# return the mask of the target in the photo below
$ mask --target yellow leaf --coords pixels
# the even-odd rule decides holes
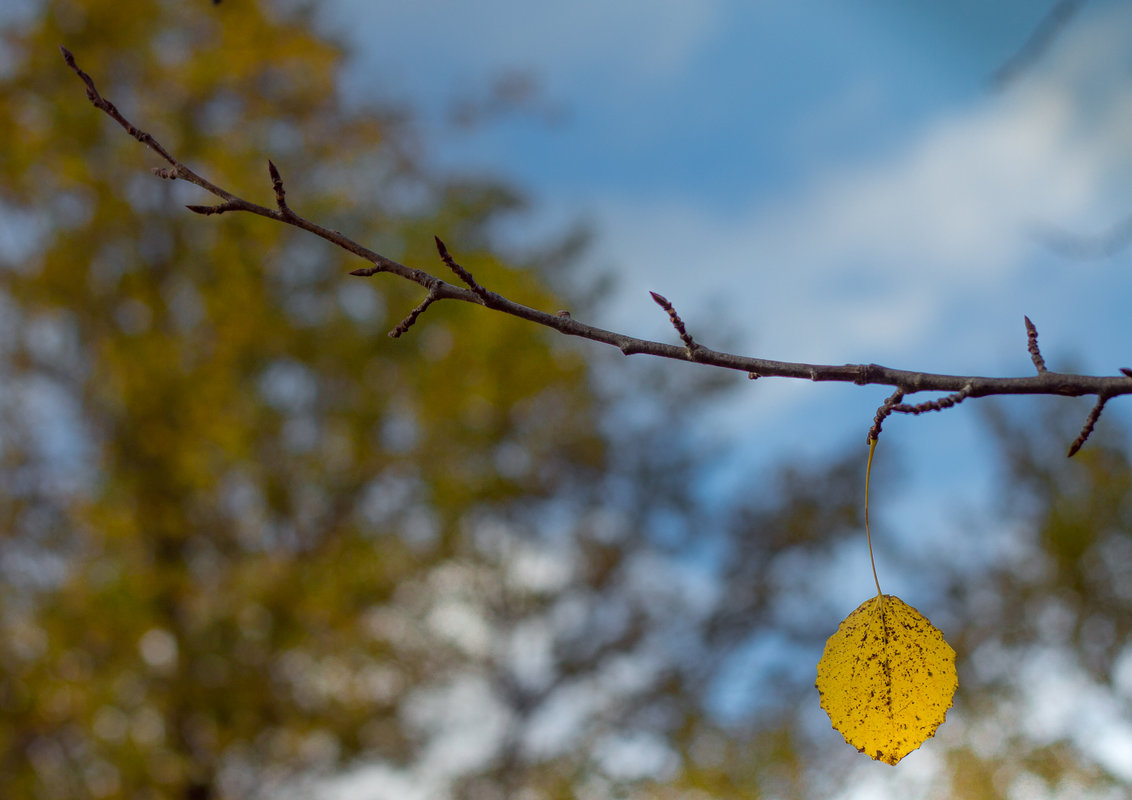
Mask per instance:
[[[874,759],[894,765],[929,738],[943,721],[957,687],[954,650],[925,616],[893,595],[878,595],[861,604],[843,622],[827,642],[817,669],[816,687],[834,728],[843,734],[847,742]]]

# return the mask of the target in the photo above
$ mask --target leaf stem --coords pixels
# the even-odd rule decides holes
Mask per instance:
[[[869,497],[870,491],[871,469],[875,448],[877,444],[877,438],[869,438],[869,451],[866,472],[866,489],[864,515],[870,560],[875,583],[879,598],[882,594],[877,575],[871,540],[871,534],[869,524]]]

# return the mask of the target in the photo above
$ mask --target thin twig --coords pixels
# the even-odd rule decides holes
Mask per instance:
[[[872,442],[878,440],[884,420],[892,413],[896,405],[900,403],[904,396],[903,390],[896,389],[885,401],[879,408],[874,418],[873,424],[868,433],[867,442]]]
[[[1028,348],[1029,353],[1037,371],[1040,374],[1048,371],[1038,345],[1038,334],[1036,328],[1028,316],[1024,316],[1024,321],[1027,332]]]
[[[440,299],[439,293],[431,289],[428,294],[392,331],[387,334],[391,338],[398,338],[408,331],[417,320],[431,304]]]
[[[435,243],[439,254],[442,260],[476,295],[486,305],[490,304],[490,293],[477,283],[471,273],[455,261],[444,243],[438,236],[434,236]]]
[[[1110,397],[1103,393],[1098,396],[1096,403],[1090,412],[1078,436],[1069,447],[1067,457],[1072,457],[1079,451],[1092,433],[1096,424],[1100,417],[1105,405]]]
[[[927,412],[944,410],[952,407],[970,396],[970,386],[969,384],[962,389],[944,397],[914,405],[904,404],[893,405],[892,411],[905,414],[918,415]]]
[[[286,192],[279,172],[275,164],[269,159],[268,161],[269,175],[272,181],[272,185],[275,196],[278,209],[285,214],[292,214],[287,205],[285,197]]]
[[[690,360],[700,347],[694,340],[692,336],[687,332],[685,324],[672,304],[663,296],[655,292],[650,291],[651,298],[667,312],[671,323],[677,332],[681,340],[684,344]]]

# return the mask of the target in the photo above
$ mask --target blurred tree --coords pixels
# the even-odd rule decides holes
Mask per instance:
[[[654,788],[657,780],[750,792],[796,781],[792,702],[781,702],[752,719],[749,709],[720,700],[720,670],[775,627],[782,565],[811,551],[828,556],[829,532],[850,532],[860,476],[841,463],[830,482],[795,470],[741,513],[705,509],[690,478],[701,459],[669,421],[687,415],[726,377],[668,379],[620,365],[613,380],[558,338],[475,308],[447,307],[393,346],[383,335],[419,298],[407,287],[343,279],[353,265],[334,249],[262,220],[235,217],[205,222],[180,208],[201,199],[193,189],[139,174],[137,144],[92,112],[59,62],[55,45],[66,41],[112,97],[183,157],[231,185],[265,189],[265,155],[284,168],[294,205],[408,261],[433,257],[413,250],[436,232],[460,241],[461,258],[491,287],[540,307],[558,306],[545,286],[576,251],[567,244],[537,254],[544,271],[510,268],[491,256],[491,221],[522,204],[506,186],[430,174],[402,109],[344,109],[334,94],[342,53],[320,37],[308,12],[253,4],[150,4],[142,9],[91,0],[50,3],[6,29],[0,132],[13,145],[0,153],[0,202],[9,221],[0,266],[2,425],[0,682],[0,797],[274,797],[297,780],[324,777],[352,763],[373,765],[430,796],[511,797],[529,789],[553,798]],[[713,702],[730,710],[727,725],[707,713]],[[806,682],[779,681],[797,696]]]
[[[335,92],[342,52],[322,37],[304,4],[69,1],[45,2],[6,26],[0,115],[0,200],[6,220],[0,268],[0,380],[3,386],[0,656],[0,797],[245,797],[290,777],[344,762],[359,752],[403,762],[413,746],[399,717],[402,696],[445,664],[425,643],[415,649],[395,638],[379,609],[423,586],[429,565],[448,564],[451,581],[478,558],[468,525],[504,507],[568,494],[603,468],[604,450],[589,376],[579,357],[548,336],[514,332],[522,323],[452,307],[394,346],[383,334],[419,298],[406,288],[342,279],[352,265],[341,253],[261,220],[231,218],[206,226],[180,207],[197,194],[138,172],[139,147],[91,111],[58,59],[59,42],[73,47],[114,96],[167,135],[180,154],[236,185],[265,190],[265,155],[284,167],[297,204],[407,258],[435,232],[456,237],[478,275],[536,305],[556,306],[542,277],[498,262],[487,250],[492,220],[521,206],[515,193],[492,182],[445,179],[427,172],[406,115],[395,109],[346,109]]]

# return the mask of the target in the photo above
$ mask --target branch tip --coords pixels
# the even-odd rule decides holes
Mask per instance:
[[[1132,378],[1132,369],[1124,367],[1120,368],[1121,373],[1127,377]]]

